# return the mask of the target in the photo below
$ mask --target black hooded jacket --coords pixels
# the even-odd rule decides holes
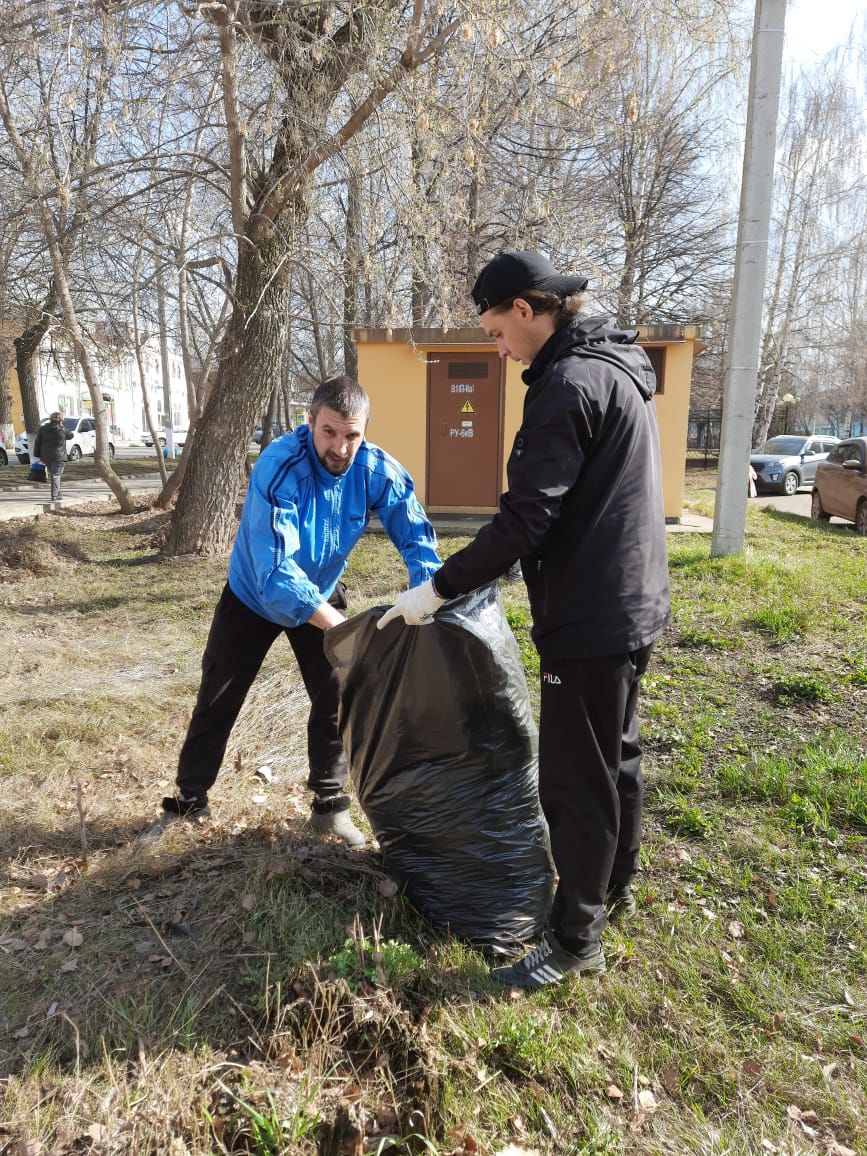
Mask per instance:
[[[670,612],[658,431],[652,398],[657,384],[646,352],[634,344],[636,333],[610,328],[606,318],[595,317],[573,322],[550,337],[522,376],[528,387],[522,420],[507,466],[509,490],[501,497],[500,510],[467,547],[450,557],[434,577],[437,593],[450,599],[495,579],[520,557],[533,617],[533,639],[542,657],[566,659],[627,653],[655,641],[669,620]]]
[[[62,422],[50,420],[38,429],[34,447],[34,455],[47,463],[67,461],[66,441],[72,438],[72,433],[66,430]]]

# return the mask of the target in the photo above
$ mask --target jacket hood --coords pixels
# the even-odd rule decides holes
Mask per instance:
[[[646,354],[640,346],[635,345],[638,330],[624,330],[613,327],[605,315],[578,319],[553,334],[543,346],[522,376],[526,384],[530,385],[541,377],[551,364],[568,356],[586,357],[606,362],[628,375],[646,401],[652,398],[656,390],[655,375]]]

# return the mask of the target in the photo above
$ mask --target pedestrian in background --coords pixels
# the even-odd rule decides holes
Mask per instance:
[[[72,438],[72,433],[64,428],[62,414],[56,411],[50,414],[48,422],[41,426],[37,433],[33,449],[33,457],[38,458],[44,463],[49,476],[51,502],[61,501],[61,478],[67,458],[66,442]]]
[[[631,884],[638,865],[643,789],[636,707],[640,681],[670,614],[658,431],[653,400],[656,384],[653,369],[634,332],[620,330],[587,305],[585,278],[560,275],[548,259],[534,252],[504,252],[484,267],[471,291],[480,322],[501,356],[526,364],[523,419],[508,462],[508,485],[498,512],[467,547],[450,556],[432,580],[402,594],[377,624],[381,628],[398,615],[411,625],[428,624],[443,602],[494,580],[519,558],[528,591],[533,622],[532,638],[540,654],[539,790],[559,879],[546,934],[536,949],[513,965],[492,970],[494,981],[531,990],[560,982],[570,975],[606,970],[600,938],[607,916],[634,911]]]

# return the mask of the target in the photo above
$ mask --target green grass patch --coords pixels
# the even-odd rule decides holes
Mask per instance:
[[[843,1145],[864,1156],[867,878],[867,666],[863,544],[850,533],[819,534],[807,523],[750,509],[743,556],[712,560],[708,538],[678,534],[669,540],[675,624],[657,644],[640,701],[647,792],[636,916],[604,932],[608,975],[517,999],[493,987],[482,955],[432,929],[386,884],[374,853],[350,854],[307,830],[306,696],[285,640],[277,639],[244,708],[212,796],[210,824],[175,824],[152,837],[161,794],[170,789],[226,558],[158,562],[152,542],[166,516],[146,509],[127,519],[106,508],[100,515],[43,519],[18,544],[20,564],[5,552],[1,629],[11,674],[0,687],[0,756],[6,805],[0,843],[1,1117],[8,1146],[40,1142],[46,1151],[122,1150],[150,1153],[310,1153],[332,1149],[339,1104],[364,1133],[363,1153],[500,1153],[510,1145],[550,1156],[565,1154],[752,1153]],[[367,535],[346,568],[351,610],[388,603],[406,583],[406,570],[386,536]],[[503,603],[538,703],[538,667],[525,588],[514,582],[502,586]],[[816,1112],[815,1140],[786,1112],[790,1104]],[[271,764],[277,781],[267,786],[255,771]],[[467,540],[443,537],[443,556]]]
[[[782,804],[796,825],[827,831],[831,819],[842,825],[856,825],[867,828],[867,760],[863,749],[848,739],[838,739],[821,745],[807,744],[788,755],[765,755],[750,761],[743,759],[723,763],[716,773],[723,792],[737,799],[752,799]]]

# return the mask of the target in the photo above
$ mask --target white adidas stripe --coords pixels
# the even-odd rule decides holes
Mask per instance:
[[[533,979],[539,982],[547,983],[558,982],[562,977],[560,973],[556,971],[549,965],[546,964],[532,973]]]

